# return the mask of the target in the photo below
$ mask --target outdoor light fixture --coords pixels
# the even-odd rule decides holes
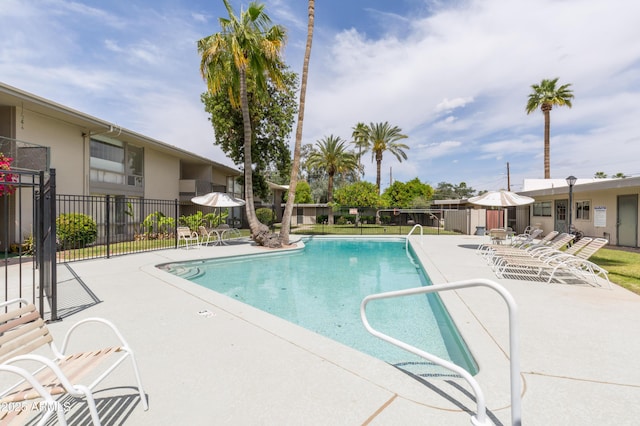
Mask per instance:
[[[575,176],[571,175],[565,179],[569,187],[569,203],[568,210],[569,224],[568,222],[569,228],[569,233],[571,233],[572,229],[572,215],[573,193],[573,187],[578,179]]]

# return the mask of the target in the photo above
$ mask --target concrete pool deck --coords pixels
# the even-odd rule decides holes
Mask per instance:
[[[160,263],[267,252],[249,243],[236,245],[170,250],[71,263],[58,274],[76,274],[99,303],[88,303],[86,308],[49,326],[56,339],[61,339],[65,331],[79,319],[96,316],[110,319],[118,326],[135,352],[151,409],[145,412],[137,401],[134,377],[126,364],[98,387],[99,404],[121,404],[118,413],[105,415],[105,424],[150,425],[363,425],[404,425],[409,424],[468,425],[476,407],[470,386],[461,379],[446,377],[418,381],[381,361],[156,268]],[[614,284],[612,288],[498,279],[474,250],[478,244],[487,242],[487,236],[412,236],[410,241],[434,284],[485,277],[505,287],[518,302],[522,395],[522,420],[525,425],[631,425],[640,422],[640,297]],[[506,305],[499,295],[483,287],[446,292],[440,295],[481,369],[476,378],[485,395],[488,415],[494,424],[511,425],[509,378],[509,330]],[[76,290],[71,297],[62,283],[63,299],[85,303]],[[86,336],[85,342],[101,342],[102,336]],[[250,284],[260,277],[249,277]]]

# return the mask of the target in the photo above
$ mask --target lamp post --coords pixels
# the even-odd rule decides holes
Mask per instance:
[[[571,233],[572,229],[572,215],[573,193],[573,187],[578,179],[575,176],[571,175],[565,179],[569,187],[569,201],[568,212],[569,222],[568,220],[569,228],[569,233]]]

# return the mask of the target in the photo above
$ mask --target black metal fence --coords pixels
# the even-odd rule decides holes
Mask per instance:
[[[113,256],[171,248],[176,246],[175,231],[179,218],[179,206],[177,200],[164,200],[137,198],[130,198],[122,196],[94,196],[58,195],[56,201],[57,216],[56,221],[57,229],[58,263],[95,258],[109,258]]]
[[[56,272],[55,251],[55,225],[51,219],[55,214],[55,170],[52,169],[48,175],[43,171],[16,170],[12,169],[0,172],[0,242],[2,250],[2,260],[1,269],[4,279],[4,286],[2,290],[2,299],[6,301],[17,298],[24,298],[39,306],[40,312],[46,317],[53,320],[57,319],[56,308]]]

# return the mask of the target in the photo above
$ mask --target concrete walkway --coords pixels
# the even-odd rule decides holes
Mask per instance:
[[[119,410],[104,412],[105,424],[148,425],[468,425],[476,407],[470,386],[460,379],[434,379],[418,381],[383,362],[263,312],[159,270],[156,265],[167,262],[263,252],[267,250],[238,242],[229,246],[171,250],[72,263],[71,268],[99,301],[49,327],[58,340],[76,320],[94,316],[105,317],[115,322],[136,352],[151,410],[144,412],[138,401],[130,368],[126,365],[100,385],[99,404],[105,408],[117,405]],[[640,332],[640,297],[614,284],[613,290],[585,285],[571,285],[499,279],[473,250],[488,237],[466,236],[415,236],[410,239],[434,284],[485,277],[502,285],[514,296],[519,308],[523,425],[640,425]],[[494,424],[511,425],[509,382],[509,328],[506,305],[497,294],[483,287],[442,293],[443,300],[481,368],[476,377],[486,397],[489,418]],[[95,334],[84,337],[82,343],[103,345],[105,336]],[[76,420],[86,417],[74,404]]]

